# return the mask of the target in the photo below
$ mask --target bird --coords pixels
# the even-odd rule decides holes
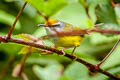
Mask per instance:
[[[50,19],[46,21],[45,24],[38,24],[38,26],[45,26],[45,30],[46,29],[48,34],[59,34],[59,32],[71,32],[77,30],[81,30],[81,28],[76,26],[72,26],[74,25],[58,20],[54,19]],[[70,36],[66,35],[64,36],[57,36],[53,38],[52,37],[52,42],[56,43],[55,44],[55,46],[62,47],[66,49],[67,48],[73,48],[72,53],[73,56],[74,54],[74,53],[77,47],[79,47],[81,42],[84,40],[85,36],[83,35],[68,35]]]

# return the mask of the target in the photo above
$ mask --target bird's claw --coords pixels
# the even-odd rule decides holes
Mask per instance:
[[[65,56],[66,52],[65,54],[64,49],[61,50],[63,54],[61,55]]]

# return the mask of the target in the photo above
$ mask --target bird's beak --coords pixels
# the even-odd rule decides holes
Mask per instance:
[[[39,24],[36,26],[41,26],[48,27],[46,24]]]
[[[50,27],[55,27],[60,25],[58,24],[50,25],[42,24],[38,24],[38,26]]]

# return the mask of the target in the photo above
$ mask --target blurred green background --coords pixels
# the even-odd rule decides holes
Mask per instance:
[[[105,23],[102,25],[98,27],[104,29],[120,30],[120,7],[119,5],[114,7],[111,5],[110,0],[1,0],[0,3],[0,35],[6,36],[8,32],[16,17],[19,10],[22,6],[24,3],[24,1],[28,1],[28,3],[18,21],[12,34],[13,34],[12,37],[15,37],[24,39],[24,37],[20,34],[23,33],[30,34],[34,36],[38,37],[46,35],[46,31],[45,31],[44,27],[38,27],[37,24],[43,23],[45,22],[44,18],[38,15],[36,11],[40,11],[42,13],[47,16],[50,16],[50,18],[56,19],[69,23],[73,25],[78,26],[84,29],[88,28],[89,29],[93,28],[93,25],[101,23]],[[55,54],[55,53],[51,55],[39,55],[42,54],[38,51],[33,51],[27,58],[25,62],[24,72],[27,76],[29,80],[112,80],[112,79],[100,73],[93,73],[89,72],[87,68],[83,65],[75,61],[72,61],[66,57]],[[75,51],[75,55],[80,58],[85,60],[93,64],[96,64],[106,56],[109,52],[117,40],[120,36],[119,35],[105,34],[104,35],[99,33],[92,33],[88,35],[87,34],[85,40],[81,43],[80,47]],[[22,78],[18,77],[16,78],[12,76],[12,73],[15,66],[21,62],[21,58],[25,55],[26,51],[22,49],[26,46],[13,43],[0,43],[0,80],[23,80]],[[120,76],[120,43],[112,54],[101,66],[101,68],[105,70],[110,72],[115,75]],[[53,43],[49,40],[45,40],[45,45],[48,46],[52,47]],[[115,5],[120,3],[120,1],[119,0],[114,0]],[[66,49],[65,52],[71,53],[72,49]]]

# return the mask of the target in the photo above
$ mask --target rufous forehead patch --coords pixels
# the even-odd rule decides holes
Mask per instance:
[[[47,25],[52,25],[57,23],[58,21],[54,19],[51,19],[47,21],[44,23]]]

